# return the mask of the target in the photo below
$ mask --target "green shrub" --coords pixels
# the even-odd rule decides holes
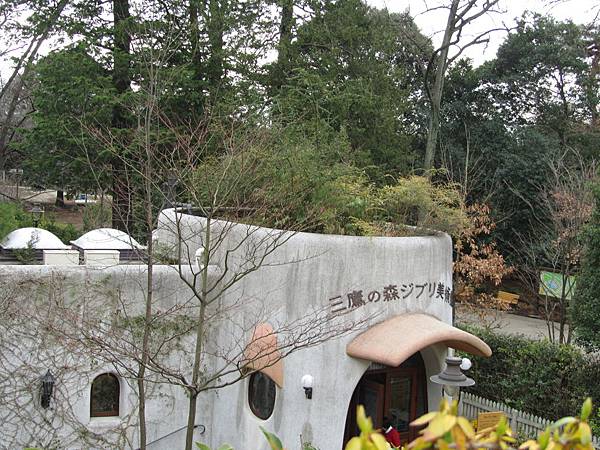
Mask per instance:
[[[41,221],[39,227],[47,230],[51,232],[61,239],[62,242],[69,245],[70,241],[77,239],[82,233],[71,224],[64,224],[56,222],[52,219]]]
[[[111,209],[110,204],[104,203],[97,203],[93,204],[91,203],[86,205],[83,211],[83,231],[85,232],[99,228],[110,227],[112,219]]]
[[[571,318],[576,342],[590,350],[600,350],[600,297],[597,291],[597,286],[600,281],[600,185],[597,184],[594,189],[595,206],[590,220],[584,233],[585,250],[580,273],[577,279],[575,294],[570,309]]]
[[[186,183],[194,189],[188,192],[192,204],[209,206],[215,204],[236,211],[242,208],[251,211],[248,215],[254,223],[277,228],[288,228],[327,234],[400,236],[429,233],[431,229],[457,234],[467,223],[461,195],[455,184],[435,183],[423,176],[388,178],[388,185],[378,186],[368,178],[365,171],[347,163],[343,157],[344,141],[332,146],[319,146],[307,141],[282,141],[272,138],[250,147],[239,146],[241,150],[205,159]]]
[[[4,238],[7,234],[16,229],[33,226],[33,221],[30,213],[24,210],[22,206],[18,204],[5,202],[0,202],[0,240]],[[75,228],[72,224],[64,224],[56,222],[50,213],[43,217],[38,226],[51,232],[62,240],[66,244],[80,236],[81,232]]]
[[[470,374],[476,381],[476,385],[467,389],[470,393],[492,400],[504,403],[514,408],[552,420],[564,416],[575,415],[584,398],[591,397],[597,405],[600,398],[600,361],[594,355],[585,353],[576,346],[555,344],[548,341],[532,341],[524,337],[501,335],[488,330],[471,327],[464,328],[482,338],[491,348],[493,353],[490,358],[472,357],[473,367]],[[597,414],[593,416],[592,425],[600,425]],[[600,426],[593,431],[600,431]]]
[[[0,240],[4,238],[8,234],[15,229],[32,226],[32,219],[30,215],[24,211],[20,205],[14,203],[4,202],[0,202]]]

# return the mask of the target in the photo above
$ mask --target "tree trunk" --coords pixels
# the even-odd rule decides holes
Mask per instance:
[[[210,96],[210,103],[214,105],[217,101],[218,92],[221,86],[224,74],[224,6],[221,4],[222,0],[210,0],[209,7],[209,16],[207,24],[207,29],[210,48],[210,53],[207,65],[207,74]]]
[[[123,94],[130,90],[130,77],[129,70],[131,37],[128,22],[130,18],[129,0],[113,0],[114,28],[113,27],[114,38],[113,61],[114,66],[112,79],[115,90],[119,97],[112,110],[112,127],[123,133],[130,128],[130,122],[126,109],[123,104]],[[113,206],[112,220],[114,228],[131,233],[131,190],[129,177],[120,155],[114,157],[112,162]]]
[[[431,110],[427,136],[427,140],[424,159],[424,170],[427,172],[433,167],[437,145],[440,123],[440,117],[441,103],[444,84],[444,79],[447,66],[448,54],[452,37],[456,29],[456,15],[460,0],[453,0],[450,9],[442,43],[439,52],[439,56],[430,60],[425,80],[426,86],[429,83],[428,76],[431,66],[435,61],[436,67],[433,84],[428,90]]]
[[[592,56],[592,60],[590,66],[589,78],[588,85],[585,90],[588,105],[590,110],[591,118],[591,125],[594,130],[598,125],[598,107],[597,88],[597,77],[600,72],[600,44],[594,43],[589,47],[588,56]]]
[[[200,365],[202,357],[205,327],[208,284],[208,267],[210,260],[211,236],[211,218],[209,213],[206,219],[206,228],[203,245],[203,266],[201,269],[201,300],[196,329],[196,340],[194,350],[194,361],[191,382],[190,396],[188,410],[188,419],[187,426],[185,450],[192,450],[193,440],[193,434],[195,426],[198,390],[198,383],[200,372]]]
[[[57,190],[57,192],[55,204],[56,207],[64,208],[65,206],[64,193],[65,192],[61,190]]]
[[[437,144],[439,129],[439,121],[440,117],[439,108],[439,104],[434,104],[432,101],[431,105],[431,109],[428,127],[428,130],[424,163],[424,168],[427,173],[433,166]]]
[[[145,408],[146,404],[145,391],[145,373],[149,358],[149,345],[151,333],[153,294],[153,248],[152,231],[153,227],[151,193],[151,180],[147,171],[145,183],[146,208],[147,248],[147,290],[142,350],[142,356],[138,371],[137,379],[139,403],[138,408],[140,436],[139,446],[139,450],[146,450],[147,438]]]
[[[69,0],[61,0],[56,7],[54,15],[50,17],[44,30],[37,38],[33,38],[27,50],[19,60],[13,72],[6,83],[0,91],[0,100],[11,91],[13,95],[8,104],[7,112],[0,125],[0,152],[2,165],[0,169],[4,169],[4,161],[11,135],[11,125],[23,90],[24,80],[28,75],[34,61],[42,44],[46,40],[54,25],[67,5]],[[19,77],[19,71],[23,66],[23,72]],[[17,83],[12,86],[12,83]]]
[[[280,0],[281,8],[281,17],[279,29],[280,36],[279,37],[277,62],[272,82],[273,92],[277,92],[282,86],[286,76],[289,72],[291,63],[290,58],[290,49],[292,38],[292,30],[294,19],[293,14],[294,0]]]
[[[193,442],[193,435],[195,427],[198,391],[196,390],[200,372],[200,365],[203,348],[203,339],[205,315],[205,303],[202,301],[198,318],[198,323],[196,331],[196,339],[194,361],[191,383],[193,390],[189,391],[188,419],[187,424],[185,450],[192,450]]]
[[[194,79],[198,81],[201,80],[203,73],[199,46],[200,38],[199,26],[200,4],[199,0],[190,0],[189,8],[190,22],[190,37],[191,57],[194,74]]]

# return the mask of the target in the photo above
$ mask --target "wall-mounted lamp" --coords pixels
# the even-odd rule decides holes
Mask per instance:
[[[307,399],[312,399],[313,384],[314,380],[313,376],[308,374],[307,374],[302,377],[301,382],[303,388],[305,392],[305,395]]]
[[[460,388],[463,387],[473,386],[475,381],[463,374],[461,369],[467,370],[472,366],[471,361],[467,358],[449,356],[445,358],[446,363],[446,367],[440,374],[431,376],[430,379],[433,382],[442,386],[444,393],[454,399],[460,400]]]
[[[41,378],[40,395],[40,401],[42,408],[47,409],[50,405],[50,399],[51,399],[55,382],[55,377],[51,373],[49,369],[46,374]]]

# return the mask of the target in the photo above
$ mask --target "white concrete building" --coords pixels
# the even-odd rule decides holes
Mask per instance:
[[[301,441],[322,450],[339,450],[356,431],[355,407],[362,402],[378,427],[387,415],[406,441],[414,436],[407,424],[429,409],[437,408],[442,390],[428,378],[441,371],[448,347],[488,356],[491,349],[476,337],[452,327],[452,247],[450,238],[443,233],[414,237],[358,237],[285,232],[222,221],[212,221],[209,236],[205,218],[172,210],[162,211],[154,240],[161,253],[180,264],[154,266],[153,307],[157,325],[151,348],[157,363],[149,372],[147,418],[149,449],[183,449],[188,398],[180,384],[191,380],[201,292],[207,292],[206,322],[200,376],[208,389],[198,396],[195,439],[215,447],[225,442],[240,450],[269,448],[261,435],[260,426],[280,436],[288,449],[301,449]],[[135,347],[147,295],[147,266],[126,264],[106,266],[0,266],[0,280],[6,312],[15,309],[14,319],[2,319],[4,371],[15,375],[0,385],[0,395],[10,399],[0,407],[4,421],[0,432],[7,447],[43,445],[61,448],[137,448],[138,443]],[[47,408],[43,408],[40,379],[49,369],[54,377],[54,389]],[[202,267],[208,262],[206,282],[202,291]],[[17,320],[23,312],[34,321]]]

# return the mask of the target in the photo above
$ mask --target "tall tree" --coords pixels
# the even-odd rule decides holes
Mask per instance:
[[[112,53],[113,65],[112,80],[117,99],[113,106],[112,117],[112,127],[122,134],[126,134],[132,125],[132,120],[125,104],[126,100],[126,94],[131,90],[130,59],[130,53],[132,26],[128,0],[113,0],[112,6],[113,10],[113,49]],[[127,167],[122,164],[121,158],[117,157],[112,161],[112,182],[113,204],[112,219],[114,228],[125,231],[131,229],[132,225],[131,182]]]
[[[586,244],[581,272],[577,279],[576,289],[571,310],[571,316],[576,342],[591,350],[597,351],[600,347],[600,297],[597,292],[597,287],[600,281],[600,187],[596,182],[594,189],[594,197],[595,205],[590,222],[584,236]]]
[[[14,118],[23,100],[24,84],[34,63],[42,44],[46,41],[56,25],[68,4],[68,0],[49,1],[43,0],[29,2],[22,2],[37,13],[30,16],[28,25],[22,29],[20,25],[16,25],[18,38],[28,40],[23,52],[16,58],[16,62],[8,79],[0,88],[0,100],[6,105],[0,125],[0,169],[4,169],[8,146],[14,133]],[[11,13],[24,5],[18,2],[9,1],[0,6],[6,20],[2,22],[2,26],[8,22],[9,26],[0,27],[3,32],[11,31],[9,27],[12,22],[8,20]],[[0,53],[10,53],[1,49]]]
[[[465,49],[475,45],[486,43],[492,30],[487,30],[465,40],[463,36],[471,24],[484,15],[492,12],[500,0],[485,0],[481,2],[474,0],[452,0],[447,4],[448,14],[447,21],[441,45],[432,52],[423,75],[424,86],[430,106],[427,136],[423,167],[427,171],[433,167],[438,141],[438,137],[440,126],[440,116],[445,77],[448,67],[461,56]]]
[[[290,53],[293,36],[293,30],[295,21],[294,10],[294,0],[278,0],[277,4],[281,9],[279,27],[279,38],[277,44],[277,61],[273,71],[271,85],[275,92],[280,89],[289,73],[290,69]]]
[[[50,53],[36,64],[32,80],[32,93],[34,112],[31,117],[32,125],[30,129],[23,130],[23,139],[16,148],[21,153],[26,174],[29,181],[38,185],[53,187],[60,191],[93,191],[110,189],[109,156],[86,131],[87,126],[108,126],[111,120],[114,97],[109,72],[90,56],[82,44],[72,48]]]
[[[501,108],[506,108],[505,119],[511,123],[532,124],[542,127],[544,133],[556,135],[563,150],[571,144],[570,137],[575,133],[579,133],[578,124],[590,123],[597,112],[597,106],[590,103],[589,92],[598,89],[598,81],[591,78],[585,41],[582,27],[569,21],[559,22],[551,18],[537,15],[526,15],[519,22],[516,31],[511,33],[500,47],[496,59],[489,65],[493,92],[499,95]]]
[[[274,112],[279,118],[301,128],[300,133],[311,135],[319,145],[329,145],[340,136],[350,142],[352,152],[342,157],[369,171],[371,176],[380,183],[390,182],[387,176],[409,171],[412,163],[412,129],[406,125],[406,115],[410,113],[409,98],[414,91],[413,68],[409,62],[414,56],[408,49],[400,31],[414,26],[410,17],[373,9],[358,0],[340,2],[326,2],[321,10],[308,20],[298,26],[295,38],[286,52],[290,59],[289,72],[285,79],[285,84],[274,98]]]

